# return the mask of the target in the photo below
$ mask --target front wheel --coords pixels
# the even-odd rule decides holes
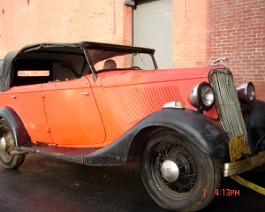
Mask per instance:
[[[192,211],[199,210],[207,206],[212,200],[214,196],[214,190],[219,187],[220,179],[221,178],[219,164],[210,157],[201,151],[184,136],[174,131],[169,130],[156,133],[151,137],[148,140],[145,146],[142,158],[141,171],[143,182],[148,192],[155,202],[162,207],[167,209],[185,211]]]
[[[2,119],[1,121],[0,119],[0,161],[5,168],[9,169],[13,169],[17,168],[23,164],[25,157],[25,155],[23,154],[15,154],[13,153],[15,149],[14,145],[15,143],[14,136],[9,126],[6,121],[7,120]]]

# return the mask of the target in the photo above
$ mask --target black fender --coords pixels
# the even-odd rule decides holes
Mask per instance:
[[[11,130],[14,136],[15,142],[15,148],[16,150],[19,146],[20,145],[24,145],[30,142],[30,139],[28,134],[23,124],[23,123],[15,111],[11,108],[7,107],[2,107],[4,108],[0,108],[0,119],[2,119],[6,120],[6,123]]]
[[[244,118],[246,125],[248,129],[249,137],[256,152],[256,154],[259,150],[259,145],[262,140],[265,139],[265,102],[259,100],[255,100],[252,104],[248,105],[244,105]]]
[[[211,157],[224,158],[229,156],[228,145],[229,139],[227,133],[213,121],[202,114],[192,110],[184,109],[164,109],[152,114],[141,121],[119,138],[113,143],[108,146],[93,153],[84,157],[84,163],[87,165],[112,165],[124,162],[127,158],[131,143],[138,134],[143,130],[147,128],[154,127],[165,127],[173,129],[186,136],[193,143],[203,152]]]

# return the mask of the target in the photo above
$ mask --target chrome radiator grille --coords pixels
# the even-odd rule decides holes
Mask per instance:
[[[238,98],[235,87],[233,77],[230,71],[226,69],[219,69],[217,70],[213,70],[210,75],[210,81],[215,93],[215,102],[221,126],[227,132],[230,139],[240,137],[238,136],[244,135],[247,144],[248,142],[247,137],[247,132],[240,108],[240,104]],[[246,151],[250,153],[250,149]]]

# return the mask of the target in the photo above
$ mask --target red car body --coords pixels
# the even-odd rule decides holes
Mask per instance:
[[[21,119],[29,134],[33,143],[42,143],[65,147],[102,147],[107,145],[115,140],[140,121],[152,113],[160,110],[163,105],[171,101],[176,101],[181,103],[185,108],[194,109],[186,99],[191,89],[200,82],[207,80],[208,74],[212,67],[208,68],[179,69],[175,69],[159,71],[153,70],[118,71],[98,73],[98,81],[94,82],[92,76],[86,76],[71,81],[59,82],[51,82],[44,84],[17,86],[13,87],[1,94],[1,103],[0,107],[7,107],[11,108],[19,114]],[[26,105],[33,106],[30,110]]]
[[[221,172],[226,176],[235,175],[260,165],[265,161],[263,150],[264,126],[264,117],[257,115],[264,112],[264,103],[255,99],[253,83],[249,83],[236,91],[232,74],[226,67],[216,66],[157,70],[153,49],[89,42],[71,44],[49,43],[29,45],[16,52],[11,52],[0,64],[1,81],[0,86],[0,158],[3,165],[10,169],[17,168],[23,163],[26,153],[38,153],[57,157],[86,165],[113,165],[123,163],[129,156],[142,155],[141,163],[142,177],[148,192],[160,206],[175,210],[198,210],[209,204],[214,195],[214,189],[219,186]],[[207,198],[201,194],[204,189],[209,189]],[[113,66],[102,65],[110,61]],[[209,170],[209,176],[202,175]]]

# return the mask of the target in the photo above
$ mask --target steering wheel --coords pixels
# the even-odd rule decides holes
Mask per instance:
[[[137,66],[133,66],[131,67],[130,68],[130,69],[137,70],[141,70],[141,68]]]

